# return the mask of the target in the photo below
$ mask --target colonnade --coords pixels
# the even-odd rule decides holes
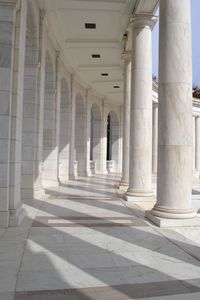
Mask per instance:
[[[152,101],[152,29],[157,19],[153,16],[134,16],[131,23],[132,29],[132,51],[123,55],[124,67],[124,106],[115,105],[92,90],[65,64],[61,50],[57,49],[55,41],[49,34],[45,11],[40,10],[35,0],[0,0],[0,22],[1,26],[0,47],[0,206],[0,227],[19,225],[24,216],[23,204],[43,194],[45,187],[63,184],[72,179],[93,174],[106,174],[110,172],[122,172],[121,186],[127,190],[124,196],[126,200],[141,201],[155,199],[152,187],[152,173],[157,174],[157,195],[156,204],[151,212],[147,212],[147,217],[160,226],[167,224],[166,220],[184,220],[185,224],[196,218],[191,205],[192,171],[199,179],[200,163],[200,114],[192,109],[191,41],[190,0],[172,0],[160,1],[160,39],[158,101]],[[192,123],[192,110],[194,118]],[[192,164],[192,152],[194,158]]]
[[[110,172],[121,172],[120,158],[122,145],[121,126],[122,125],[121,114],[122,108],[97,95],[90,89],[65,65],[61,51],[56,48],[53,40],[49,35],[45,11],[41,10],[35,0],[0,0],[0,23],[1,29],[0,44],[0,227],[17,226],[22,220],[24,216],[23,203],[28,203],[37,197],[42,196],[46,187],[65,184],[69,179],[73,179],[79,176],[88,176],[92,174],[106,174]],[[107,144],[111,145],[109,159],[114,163],[107,164]],[[108,143],[107,128],[108,116],[110,121],[110,140]]]
[[[192,125],[192,77],[190,4],[189,0],[169,0],[160,2],[159,73],[158,96],[158,103],[152,103],[152,77],[151,30],[154,24],[154,17],[146,16],[134,17],[132,21],[132,64],[131,83],[131,90],[124,96],[129,99],[127,95],[131,94],[130,124],[130,136],[127,140],[128,146],[130,143],[129,160],[129,182],[127,191],[124,196],[125,200],[146,201],[150,199],[155,199],[152,192],[152,172],[157,174],[157,197],[155,206],[150,212],[146,212],[146,216],[159,226],[185,225],[194,224],[196,214],[191,205],[192,189],[192,148],[193,150],[193,170],[199,170],[199,126],[200,122],[199,117],[195,118]],[[128,128],[129,119],[126,117],[124,127]],[[125,169],[122,176],[122,186],[124,179],[123,175],[128,173]],[[124,104],[128,107],[128,102],[125,98]],[[126,149],[126,141],[123,149]],[[124,167],[128,165],[125,162]]]

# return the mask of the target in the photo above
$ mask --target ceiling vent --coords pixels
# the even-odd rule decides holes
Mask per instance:
[[[85,23],[85,29],[96,29],[96,23]]]
[[[101,57],[100,54],[92,54],[92,58],[100,58]]]
[[[108,73],[101,73],[101,76],[108,76]]]
[[[119,85],[115,85],[114,87],[113,85],[113,88],[118,89],[121,87]]]

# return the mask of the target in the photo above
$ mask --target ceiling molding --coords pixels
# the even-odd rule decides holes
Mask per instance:
[[[121,44],[120,41],[116,40],[106,39],[98,40],[92,39],[88,40],[84,39],[69,39],[65,41],[67,49],[68,48],[105,48],[121,48]]]
[[[86,71],[91,70],[91,71],[98,70],[116,70],[121,71],[122,69],[121,64],[116,65],[108,64],[97,64],[99,65],[95,64],[90,64],[88,65],[79,65],[79,70],[88,70]]]
[[[122,84],[123,82],[123,80],[121,79],[116,80],[112,79],[114,80],[100,80],[92,81],[92,84],[108,84],[106,83],[111,84],[109,83],[114,84],[118,84],[118,83]]]
[[[118,90],[120,91],[107,92],[108,95],[121,94],[123,95],[123,90]]]

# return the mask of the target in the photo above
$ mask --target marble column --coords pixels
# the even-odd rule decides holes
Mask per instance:
[[[84,175],[87,176],[91,176],[90,163],[90,132],[91,128],[90,124],[91,120],[91,107],[89,97],[89,90],[86,90],[86,97],[85,95],[86,101],[86,105],[84,119],[85,135],[84,144],[85,142],[84,149],[85,154],[84,152],[85,160],[84,158],[85,164],[85,170]]]
[[[75,88],[74,75],[71,75],[71,107],[70,130],[70,145],[69,158],[70,156],[69,163],[69,179],[72,180],[76,179],[77,177],[77,172],[75,169],[75,101],[76,93]]]
[[[157,156],[158,138],[158,105],[157,103],[153,103],[153,137],[152,154],[152,171],[155,175],[157,172]]]
[[[200,169],[200,116],[196,116],[195,121],[195,126],[196,132],[195,139],[196,143],[195,141],[196,146],[195,153],[195,168],[199,175]],[[198,177],[199,179],[199,176]]]
[[[105,100],[103,100],[102,103],[102,136],[101,143],[102,151],[101,149],[102,155],[102,174],[108,174],[107,165],[107,111],[105,103]]]
[[[60,60],[60,51],[56,51],[56,65],[55,70],[56,74],[55,83],[55,119],[54,138],[54,146],[55,156],[55,160],[54,164],[56,177],[55,180],[56,180],[58,185],[60,184],[59,175],[59,154],[60,134],[60,119],[61,99],[61,74],[60,69],[61,65]]]
[[[46,12],[43,10],[39,10],[39,29],[38,36],[39,34],[38,53],[38,66],[37,89],[37,93],[36,102],[37,102],[35,130],[35,169],[34,192],[34,197],[36,198],[41,196],[44,194],[44,190],[42,186],[42,172],[43,140],[43,128],[44,106],[44,95],[45,73],[45,67],[46,45],[46,41],[45,28],[44,23]]]
[[[124,97],[123,118],[123,131],[122,160],[122,176],[120,184],[120,187],[128,187],[129,181],[129,170],[130,140],[130,104],[131,84],[131,59],[130,55],[124,54]]]
[[[142,16],[134,19],[132,26],[132,63],[131,86],[131,97],[130,120],[130,156],[129,179],[129,187],[124,199],[131,200],[141,199],[153,196],[152,185],[152,28],[155,23],[155,19],[149,16],[147,20]]]
[[[190,0],[166,0],[160,2],[160,22],[159,77],[159,105],[158,128],[158,169],[157,192],[157,202],[152,211],[145,214],[154,222],[160,226],[169,226],[185,224],[183,219],[195,217],[195,213],[191,206],[192,174],[192,71],[191,48]],[[187,221],[191,225],[191,219]]]

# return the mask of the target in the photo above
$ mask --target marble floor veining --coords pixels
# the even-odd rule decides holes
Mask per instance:
[[[19,228],[0,229],[0,300],[119,300],[137,299],[160,300],[183,300],[187,299],[200,300],[200,254],[200,241],[194,238],[199,234],[200,228],[190,229],[179,228],[159,229],[143,218],[142,206],[130,208],[119,198],[115,186],[120,177],[116,175],[106,175],[80,179],[61,186],[47,189],[48,198],[34,200],[25,204],[27,216]]]

